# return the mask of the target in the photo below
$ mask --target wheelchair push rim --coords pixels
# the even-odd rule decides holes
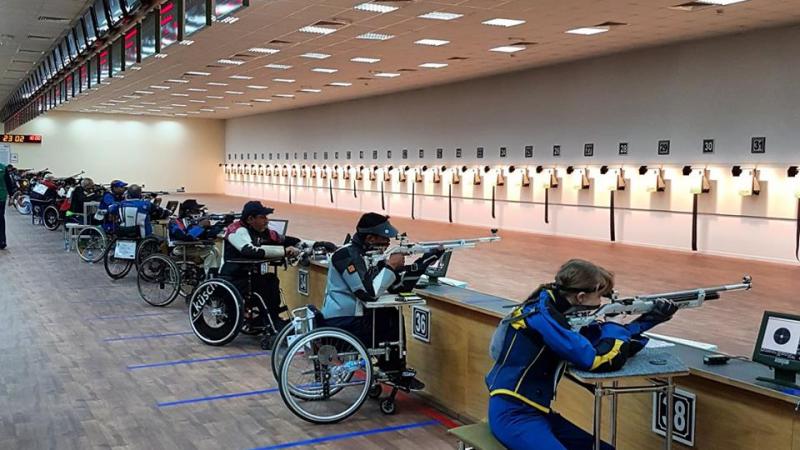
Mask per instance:
[[[46,229],[53,231],[57,230],[60,225],[60,213],[57,207],[53,205],[48,205],[45,209],[43,213],[43,223]]]
[[[200,340],[209,345],[220,346],[231,342],[241,330],[243,321],[242,301],[239,293],[233,285],[223,280],[213,279],[200,284],[192,295],[189,304],[189,320],[193,331]]]
[[[104,256],[104,251],[106,247],[106,239],[103,233],[95,227],[89,227],[80,231],[76,239],[76,246],[79,257],[86,262],[95,263],[101,260]]]
[[[109,277],[115,280],[124,278],[130,271],[133,265],[134,261],[130,260],[116,258],[114,254],[116,247],[116,240],[113,240],[107,247],[104,254],[104,268]]]
[[[163,307],[172,303],[178,296],[180,292],[181,280],[180,272],[174,262],[169,258],[160,254],[154,254],[144,259],[140,265],[137,274],[137,286],[140,296],[144,301],[152,306]]]
[[[281,366],[281,375],[279,383],[280,394],[284,402],[295,415],[309,422],[318,424],[335,423],[345,419],[356,412],[367,398],[372,382],[372,363],[367,351],[357,338],[351,334],[340,329],[323,327],[310,332],[299,338],[290,346]]]

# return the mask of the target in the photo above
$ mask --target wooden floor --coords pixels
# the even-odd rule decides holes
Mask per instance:
[[[800,265],[789,265],[704,255],[696,253],[671,251],[607,242],[601,242],[499,230],[503,241],[458,252],[452,259],[449,277],[467,281],[472,289],[513,299],[524,299],[540,283],[551,281],[559,266],[570,258],[584,258],[604,266],[615,273],[617,286],[622,294],[652,293],[740,282],[744,274],[753,276],[754,288],[749,292],[734,292],[699,309],[681,311],[673,320],[656,328],[654,332],[717,344],[721,350],[733,354],[750,356],[763,312],[767,310],[800,313]],[[275,203],[275,217],[290,219],[289,234],[341,243],[346,233],[352,233],[360,214],[355,212]],[[447,239],[488,235],[490,230],[476,227],[398,218],[391,218],[397,228],[417,240]],[[239,210],[246,199],[226,196],[203,195],[199,198],[215,211]],[[754,239],[743,230],[742,239]]]
[[[296,418],[283,404],[268,365],[269,360],[253,338],[241,337],[224,348],[205,347],[191,333],[182,301],[163,309],[151,308],[137,298],[135,275],[114,283],[105,275],[102,265],[82,264],[74,253],[64,253],[60,232],[50,232],[7,210],[9,249],[0,252],[0,449],[199,449],[308,448],[312,439],[316,448],[455,449],[455,440],[445,433],[450,420],[409,396],[400,398],[397,416],[382,416],[375,401],[368,401],[357,414],[339,425],[315,426]],[[206,397],[245,393],[242,397],[211,399]],[[227,356],[232,358],[209,361],[187,361]]]

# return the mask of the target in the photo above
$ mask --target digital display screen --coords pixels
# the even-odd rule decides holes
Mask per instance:
[[[215,8],[215,16],[218,18],[222,18],[230,14],[243,7],[244,1],[242,0],[217,0]]]
[[[123,15],[122,7],[119,0],[108,0],[107,4],[108,4],[111,20],[112,24],[116,24],[122,19]]]
[[[106,13],[104,4],[103,0],[96,0],[94,4],[94,8],[96,24],[97,32],[98,35],[103,35],[109,29]]]
[[[783,358],[793,361],[800,361],[800,321],[779,317],[769,317],[766,324],[763,337],[760,348],[760,353],[766,355]]]
[[[42,135],[23,135],[5,134],[1,134],[0,142],[7,143],[42,143]]]
[[[91,9],[84,15],[83,20],[85,35],[86,45],[90,45],[96,40],[96,36],[95,25]]]

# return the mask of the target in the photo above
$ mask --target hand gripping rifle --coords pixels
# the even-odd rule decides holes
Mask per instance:
[[[746,275],[740,284],[735,284],[665,293],[644,295],[624,298],[617,297],[616,292],[612,297],[612,301],[590,312],[581,312],[568,315],[567,319],[571,328],[576,331],[602,318],[623,315],[639,315],[650,312],[658,299],[665,299],[673,301],[679,309],[694,308],[701,307],[706,300],[714,300],[720,298],[720,294],[725,291],[751,290],[752,278]]]
[[[491,229],[491,236],[478,238],[445,240],[443,241],[409,242],[405,233],[400,235],[398,245],[390,246],[385,252],[368,252],[367,255],[370,265],[374,265],[381,261],[386,259],[393,254],[397,253],[405,255],[422,254],[434,251],[441,248],[446,251],[468,248],[474,248],[480,243],[487,243],[501,240],[497,233],[498,229]]]

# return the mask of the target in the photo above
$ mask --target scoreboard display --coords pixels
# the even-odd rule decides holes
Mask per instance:
[[[33,143],[38,144],[42,143],[42,135],[24,135],[6,134],[2,134],[0,137],[0,142],[5,143]]]

